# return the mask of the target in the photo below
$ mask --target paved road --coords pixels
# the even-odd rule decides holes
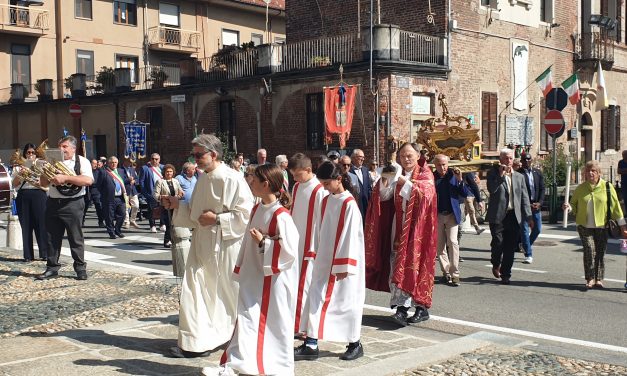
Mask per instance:
[[[434,317],[427,325],[436,330],[460,334],[483,330],[493,330],[533,339],[546,349],[579,355],[584,354],[616,362],[627,353],[627,337],[624,332],[627,327],[627,292],[624,288],[626,267],[625,256],[619,252],[617,241],[610,243],[606,259],[606,289],[585,291],[583,275],[581,246],[573,226],[566,229],[553,225],[545,225],[534,251],[534,263],[530,265],[521,264],[523,254],[517,254],[510,286],[502,286],[492,276],[489,261],[490,234],[488,230],[481,235],[464,234],[462,241],[462,255],[465,260],[461,265],[462,284],[459,288],[436,284],[431,312]],[[170,251],[162,247],[163,233],[153,234],[148,231],[147,221],[141,222],[142,230],[126,230],[127,238],[110,240],[103,229],[97,228],[93,213],[89,213],[85,230],[87,259],[115,267],[129,267],[141,274],[171,276]],[[384,310],[388,303],[387,294],[368,291],[366,303],[374,309]],[[0,244],[4,244],[4,231],[0,231]]]

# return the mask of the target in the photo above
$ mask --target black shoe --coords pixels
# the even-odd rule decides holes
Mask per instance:
[[[340,357],[341,360],[348,360],[346,361],[354,360],[363,356],[364,354],[363,347],[361,343],[359,342],[357,346],[348,345],[347,348],[346,352],[341,356]]]
[[[169,349],[171,357],[180,358],[191,358],[206,357],[210,355],[211,355],[211,351],[199,352],[194,352],[183,350],[178,347],[172,347]]]
[[[77,280],[87,280],[88,277],[86,271],[78,271],[77,274]]]
[[[305,344],[303,344],[300,346],[295,348],[294,351],[294,359],[295,361],[304,360],[313,360],[318,359],[319,355],[319,350],[318,348],[314,349],[310,347]]]
[[[116,233],[115,235],[120,238],[124,238],[125,237],[123,233],[122,235],[121,231],[120,233]]]
[[[502,277],[501,282],[501,284],[506,285],[510,285],[510,278],[504,277]]]
[[[114,234],[109,234],[109,238],[112,239],[116,239],[116,235]]]
[[[429,319],[429,314],[427,309],[420,307],[416,307],[416,311],[413,316],[412,316],[406,319],[407,323],[412,324],[413,324],[425,321]]]
[[[98,222],[98,226],[102,228],[106,227],[104,222],[100,221]]]
[[[393,321],[402,327],[408,326],[407,325],[407,314],[408,313],[397,310],[398,311],[394,314],[390,316]]]
[[[46,280],[58,277],[58,273],[57,271],[47,270],[42,274],[36,276],[37,281],[38,280]]]
[[[164,247],[166,248],[170,248],[172,244],[170,243],[172,242],[166,242],[168,243],[164,243]]]

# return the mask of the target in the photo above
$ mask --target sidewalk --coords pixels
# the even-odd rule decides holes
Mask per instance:
[[[33,275],[42,271],[44,266],[42,262],[27,264],[18,261],[19,251],[0,249],[0,330],[0,375],[134,375],[199,375],[202,367],[217,363],[222,353],[222,348],[203,359],[180,359],[168,357],[168,349],[177,343],[177,287],[174,279],[150,278],[90,268],[90,278],[86,281],[77,281],[71,268],[63,267],[60,278],[47,281],[34,281]],[[296,363],[296,375],[401,375],[622,375],[627,374],[626,368],[565,358],[529,350],[530,341],[485,332],[475,332],[461,327],[446,331],[434,321],[399,329],[387,319],[387,313],[365,309],[362,331],[365,356],[353,362],[338,360],[346,345],[321,342],[321,357],[317,361]]]

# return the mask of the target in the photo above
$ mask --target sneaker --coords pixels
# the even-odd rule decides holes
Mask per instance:
[[[139,229],[140,227],[135,221],[131,221],[130,223],[130,227],[131,226],[136,229]]]
[[[315,349],[310,347],[305,344],[303,344],[300,346],[295,348],[294,351],[294,359],[295,361],[302,360],[313,360],[318,359],[319,355],[319,350],[320,349],[316,348]]]
[[[451,282],[451,276],[447,274],[448,275],[443,275],[441,278],[441,282],[447,284]]]
[[[529,256],[530,257],[525,257],[525,258],[522,262],[522,263],[527,264],[532,264],[533,260],[533,257]]]
[[[160,227],[160,231],[164,232],[166,231],[166,227],[165,225],[161,225]]]
[[[476,228],[475,226],[476,234],[479,235],[485,231],[485,228],[482,228],[478,226]]]
[[[363,347],[361,343],[359,341],[357,345],[351,344],[348,345],[346,350],[344,354],[339,358],[342,360],[346,360],[348,361],[357,359],[363,356],[364,354]]]
[[[413,324],[428,320],[430,316],[427,309],[420,307],[416,307],[416,311],[415,311],[414,315],[406,319],[407,324]]]
[[[155,226],[153,226],[150,228],[150,232],[155,233],[157,233],[157,230]]]
[[[451,285],[456,287],[460,285],[460,278],[458,277],[452,277],[451,281]]]

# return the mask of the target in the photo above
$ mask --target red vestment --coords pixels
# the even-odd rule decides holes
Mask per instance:
[[[389,281],[413,298],[413,300],[427,308],[431,307],[434,280],[437,239],[437,199],[433,174],[424,160],[420,160],[411,175],[412,185],[411,193],[405,209],[405,218],[403,218],[403,197],[399,194],[402,186],[397,183],[393,200],[380,202],[379,184],[374,188],[366,216],[365,252],[366,260],[366,287],[373,290],[389,292]],[[394,264],[390,268],[391,238],[392,231],[395,231],[395,241],[398,245]],[[392,218],[395,219],[396,227],[392,228]]]

